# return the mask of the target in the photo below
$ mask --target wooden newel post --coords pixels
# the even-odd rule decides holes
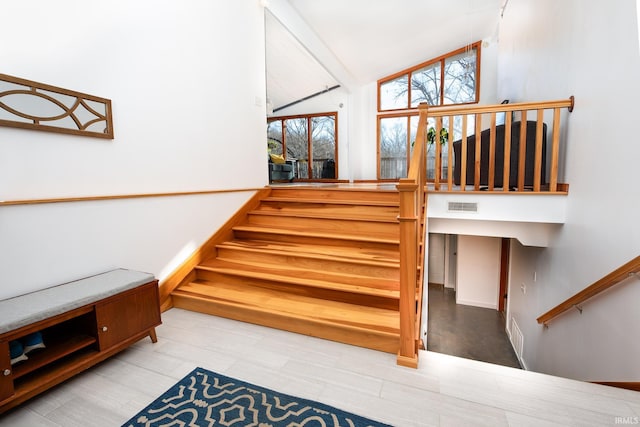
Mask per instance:
[[[400,314],[400,343],[397,364],[409,367],[418,368],[418,347],[415,337],[416,315],[416,297],[417,241],[416,237],[418,230],[417,201],[418,183],[412,179],[401,179],[397,187],[399,191],[400,201],[400,214],[398,218],[400,226],[400,298],[399,302]]]

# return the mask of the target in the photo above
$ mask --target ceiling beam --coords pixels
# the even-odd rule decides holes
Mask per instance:
[[[345,89],[349,92],[354,88],[358,86],[356,80],[329,48],[324,43],[291,5],[287,0],[263,0],[264,6],[302,45],[340,84]]]

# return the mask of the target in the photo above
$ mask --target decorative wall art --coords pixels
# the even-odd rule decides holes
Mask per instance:
[[[114,139],[111,105],[111,100],[49,85],[7,75],[0,73],[0,126],[12,127],[109,139]]]

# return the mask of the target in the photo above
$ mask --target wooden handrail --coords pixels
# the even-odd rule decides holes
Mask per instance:
[[[572,96],[564,100],[488,105],[438,106],[428,108],[428,119],[435,123],[436,136],[445,130],[448,136],[443,144],[448,145],[448,157],[442,157],[443,148],[439,142],[434,143],[435,160],[433,168],[433,191],[477,191],[482,190],[506,192],[525,192],[566,193],[566,185],[558,182],[561,126],[560,116],[562,108],[573,110],[575,100]],[[453,140],[459,141],[459,150],[460,158],[456,160],[456,168],[460,171],[454,186],[453,173],[454,167]],[[497,113],[504,113],[504,137],[497,138]],[[545,147],[545,115],[549,111],[553,117],[549,124],[550,138]],[[474,129],[467,130],[469,117],[475,121]],[[519,132],[512,132],[517,123],[515,117],[519,117]],[[483,122],[490,127],[486,131],[482,132]],[[531,115],[532,120],[527,121],[528,111],[534,111]],[[475,150],[469,150],[468,144],[475,144]],[[444,120],[448,120],[448,128],[444,129]],[[548,150],[548,166],[544,150]],[[502,156],[502,163],[498,164],[496,160]],[[471,158],[475,158],[474,164],[469,164]],[[454,136],[454,121],[457,128]]]
[[[640,256],[638,256],[605,276],[583,290],[579,292],[537,318],[537,323],[546,325],[554,318],[571,309],[580,305],[587,300],[612,287],[634,274],[640,273]]]
[[[575,100],[574,96],[570,96],[567,100],[562,100],[546,101],[487,105],[467,105],[445,106],[429,106],[429,117],[443,117],[451,115],[462,115],[505,112],[509,112],[527,110],[550,109],[555,108],[567,108],[571,112],[573,111]]]

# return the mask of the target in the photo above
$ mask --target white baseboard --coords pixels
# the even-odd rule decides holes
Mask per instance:
[[[486,308],[497,310],[497,304],[493,304],[475,301],[459,299],[455,299],[457,304],[473,306],[477,307]]]

